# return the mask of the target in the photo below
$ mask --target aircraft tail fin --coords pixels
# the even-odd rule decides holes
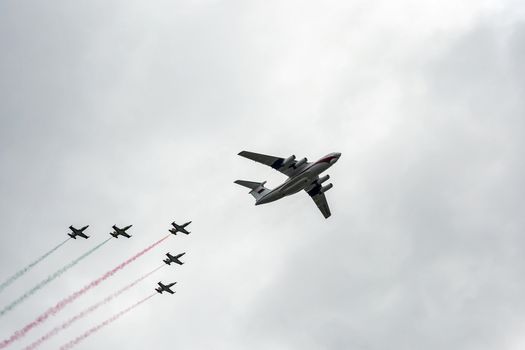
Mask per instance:
[[[267,188],[263,185],[267,182],[265,181],[261,183],[242,180],[236,180],[234,183],[248,188],[252,190],[248,193],[250,194],[257,200],[262,197],[271,190]]]

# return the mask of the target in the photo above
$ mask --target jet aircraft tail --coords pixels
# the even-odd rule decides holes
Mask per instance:
[[[250,194],[254,197],[256,201],[262,197],[267,193],[272,191],[263,185],[267,182],[265,181],[261,183],[242,180],[236,180],[235,183],[248,188],[252,190],[248,193]]]

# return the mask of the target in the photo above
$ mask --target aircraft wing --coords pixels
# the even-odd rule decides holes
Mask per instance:
[[[322,186],[319,182],[319,177],[317,177],[309,187],[305,188],[305,190],[312,199],[321,212],[325,218],[331,217],[331,212],[324,193],[322,190]]]
[[[296,164],[299,162],[294,159],[290,161],[288,164],[284,164],[287,159],[283,158],[274,156],[261,154],[247,151],[241,151],[238,155],[249,159],[262,164],[269,166],[278,171],[289,177],[293,175],[296,171]]]
[[[81,232],[79,233],[76,234],[76,235],[84,238],[87,239],[90,237],[85,234]]]
[[[325,218],[327,218],[331,216],[331,212],[324,193],[319,193],[312,196],[311,197]]]

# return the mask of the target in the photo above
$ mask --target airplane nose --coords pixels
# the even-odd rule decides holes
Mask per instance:
[[[336,163],[339,159],[341,155],[342,154],[338,152],[334,152],[334,154],[333,152],[334,158],[331,159],[330,164],[332,164]]]

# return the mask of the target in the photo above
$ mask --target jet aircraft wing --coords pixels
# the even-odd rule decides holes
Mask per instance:
[[[318,177],[311,186],[305,189],[305,190],[312,199],[321,212],[325,218],[331,217],[331,212],[321,185],[319,182],[319,178]]]
[[[295,160],[295,156],[292,156],[286,159],[284,158],[268,155],[261,154],[247,151],[241,151],[238,155],[249,159],[262,164],[269,166],[278,171],[289,177],[293,175],[296,171],[298,167],[296,166],[299,161]],[[301,167],[304,163],[308,164],[304,158],[304,162],[301,162]]]
[[[324,193],[319,193],[312,196],[311,197],[325,218],[327,218],[331,216],[331,212]]]

